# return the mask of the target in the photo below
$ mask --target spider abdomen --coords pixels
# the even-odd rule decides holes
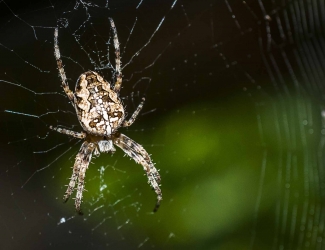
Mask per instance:
[[[80,75],[80,76],[76,84],[75,93],[75,106],[80,124],[88,133],[96,135],[105,136],[103,135],[110,136],[119,127],[124,119],[124,108],[117,94],[110,88],[110,84],[106,81],[97,72],[89,71]]]

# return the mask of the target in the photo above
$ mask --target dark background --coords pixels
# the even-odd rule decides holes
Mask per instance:
[[[63,1],[0,1],[0,112],[1,153],[0,182],[0,249],[107,249],[325,249],[325,180],[324,157],[325,130],[324,111],[324,47],[325,3],[321,0],[302,1],[257,0],[239,1],[229,0],[177,1],[157,0],[93,1],[89,2]],[[85,214],[81,217],[75,213],[73,199],[63,205],[62,198],[81,142],[48,130],[50,125],[68,128],[77,131],[82,130],[73,109],[62,91],[54,57],[53,38],[54,28],[59,25],[59,46],[71,90],[79,75],[88,70],[96,70],[108,80],[112,81],[112,71],[107,66],[107,58],[114,62],[113,48],[110,43],[110,29],[108,17],[112,17],[116,25],[122,53],[123,77],[122,98],[128,113],[132,113],[142,98],[146,97],[145,106],[136,122],[129,128],[119,130],[141,144],[151,155],[162,177],[163,202],[157,214],[151,212],[155,202],[155,194],[150,189],[141,167],[130,160],[119,150],[112,156],[103,154],[92,161],[86,174],[86,190],[82,206]]]

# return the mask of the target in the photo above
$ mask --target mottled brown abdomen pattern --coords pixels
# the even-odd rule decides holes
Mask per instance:
[[[89,71],[82,74],[77,81],[75,91],[75,106],[80,124],[87,132],[94,135],[109,136],[119,128],[124,118],[124,109],[122,104],[116,93],[111,89],[110,84],[97,73],[92,71]]]

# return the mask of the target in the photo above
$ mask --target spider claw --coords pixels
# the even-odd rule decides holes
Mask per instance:
[[[160,201],[159,198],[155,206],[153,211],[154,213],[157,212],[158,208],[159,210],[160,205]]]
[[[76,208],[76,212],[80,215],[83,215],[83,213],[80,208]]]

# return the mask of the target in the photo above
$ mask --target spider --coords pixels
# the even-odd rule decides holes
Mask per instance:
[[[63,198],[65,203],[69,199],[77,183],[75,203],[76,211],[82,215],[81,207],[83,192],[85,184],[85,174],[93,155],[98,156],[102,153],[116,152],[114,145],[120,148],[137,163],[142,165],[147,175],[149,183],[157,195],[157,202],[154,209],[154,213],[158,209],[162,198],[162,193],[159,186],[160,180],[160,176],[149,155],[143,147],[131,139],[117,131],[121,127],[126,127],[131,126],[136,119],[143,106],[145,100],[144,97],[130,118],[126,120],[124,108],[119,96],[122,82],[122,76],[119,44],[116,27],[112,18],[109,18],[111,29],[113,33],[113,38],[115,54],[115,84],[113,86],[95,71],[88,71],[81,74],[77,81],[74,94],[69,88],[65,72],[62,63],[58,42],[58,28],[55,28],[54,35],[54,53],[56,60],[63,90],[69,99],[75,109],[79,121],[83,129],[81,133],[57,127],[50,126],[50,129],[70,136],[84,140],[76,157],[71,178]]]

